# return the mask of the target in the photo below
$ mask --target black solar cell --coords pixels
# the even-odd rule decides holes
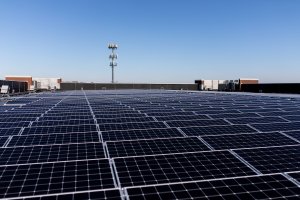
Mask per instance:
[[[296,139],[300,142],[300,129],[299,131],[295,131],[285,132],[286,134]]]
[[[300,145],[296,145],[292,146],[275,147],[261,148],[257,148],[238,150],[234,151],[262,173],[270,173],[287,172],[296,171],[300,170]]]
[[[94,142],[98,142],[100,141],[99,136],[97,132],[88,132],[86,133],[80,133],[60,134],[51,134],[35,135],[31,135],[13,136],[8,145],[8,147],[19,146],[24,146],[43,145],[60,144],[77,143]]]
[[[31,126],[34,127],[43,126],[41,127],[52,126],[60,126],[65,125],[63,126],[70,125],[68,126],[72,125],[76,125],[91,124],[95,124],[95,121],[92,119],[88,119],[86,120],[74,120],[58,121],[40,121],[40,120],[37,122],[33,122]]]
[[[299,185],[300,182],[300,172],[292,172],[287,174],[290,176],[298,182]]]
[[[287,122],[289,121],[282,119],[284,118],[276,117],[260,117],[256,118],[246,118],[230,119],[226,119],[233,124],[243,124],[258,123],[262,123],[279,122]]]
[[[66,193],[49,195],[37,197],[31,197],[25,198],[27,197],[21,198],[17,198],[17,200],[24,200],[28,199],[33,200],[77,200],[120,200],[124,199],[122,198],[119,190],[115,189],[107,189],[109,190],[90,191],[81,192],[71,193]]]
[[[252,124],[253,127],[263,132],[279,131],[283,131],[298,130],[300,129],[300,122],[290,122],[292,123],[286,122],[288,123],[277,123],[259,124]]]
[[[272,132],[270,133],[265,133],[243,134],[228,135],[210,136],[203,136],[202,138],[211,146],[215,149],[217,150],[224,149],[236,149],[241,148],[262,147],[275,146],[294,145],[299,144],[299,143],[287,137],[280,133],[276,132]]]
[[[300,111],[280,111],[278,112],[273,112],[259,113],[260,115],[265,116],[281,116],[296,115],[300,115]]]
[[[141,113],[124,114],[119,113],[121,114],[95,114],[95,116],[97,119],[102,118],[107,118],[105,119],[112,118],[110,119],[121,118],[125,118],[123,117],[131,118],[135,118],[146,117],[146,115]]]
[[[5,136],[1,137],[0,135],[0,147],[2,147],[6,142],[8,138],[8,137]]]
[[[102,135],[103,141],[111,141],[130,140],[147,139],[162,138],[179,137],[183,137],[182,133],[178,130],[175,128],[164,128],[162,129],[150,129],[132,130],[112,131],[108,131],[102,132]]]
[[[214,114],[222,114],[220,113],[227,114],[234,114],[241,113],[240,111],[236,110],[210,110],[212,111],[207,110],[205,111],[196,111],[196,113],[200,115],[203,114],[213,115]]]
[[[128,195],[131,200],[135,200],[170,199],[244,199],[282,199],[297,199],[300,195],[300,188],[290,181],[281,175],[267,175],[265,176],[257,176],[240,178],[217,180],[197,182],[180,183],[174,184],[141,187],[129,188],[126,189]]]
[[[290,116],[283,116],[283,118],[288,120],[291,121],[300,121],[300,115],[292,115]]]
[[[39,118],[39,121],[58,121],[73,120],[86,120],[93,119],[93,116],[89,115],[81,116],[80,115],[76,116],[77,115],[73,116],[49,116],[45,115],[45,116]]]
[[[225,126],[216,126],[198,127],[194,127],[180,128],[186,135],[190,136],[194,136],[213,135],[232,134],[245,133],[249,133],[258,132],[246,125],[227,125]]]
[[[166,183],[186,181],[191,181],[207,179],[252,175],[256,174],[252,170],[245,165],[232,154],[227,151],[217,151],[213,152],[200,152],[196,153],[174,154],[140,157],[134,157],[118,158],[114,159],[118,176],[122,187]]]
[[[184,116],[178,115],[173,115],[171,116],[167,116],[157,117],[155,118],[159,121],[166,121],[181,120],[190,120],[205,119],[209,119],[209,117],[205,115],[182,115]]]
[[[27,122],[34,121],[38,118],[34,117],[9,117],[11,118],[3,117],[5,118],[0,117],[0,122],[10,122],[8,123],[15,122]]]
[[[0,122],[0,126],[1,130],[3,128],[15,128],[22,127],[26,127],[31,123],[29,122]]]
[[[0,165],[12,165],[17,164],[38,163],[50,162],[65,161],[77,160],[96,159],[105,158],[104,151],[102,143],[82,143],[80,144],[70,144],[56,145],[36,146],[20,147],[0,148]]]
[[[20,133],[21,129],[22,128],[0,128],[0,136],[5,136],[18,135]]]
[[[228,125],[229,123],[221,119],[216,119],[218,120],[185,120],[171,121],[167,121],[167,124],[171,127],[181,127],[198,126],[205,126],[222,125]]]
[[[255,113],[238,113],[236,114],[218,114],[210,115],[210,117],[214,119],[229,118],[235,118],[250,117],[259,117],[261,116]]]
[[[192,112],[188,112],[180,111],[167,112],[161,111],[159,112],[146,112],[148,116],[152,116],[156,117],[161,116],[170,116],[181,115],[185,116],[184,115],[188,116],[189,115],[196,115]]]
[[[43,134],[62,133],[76,133],[83,132],[81,133],[88,132],[93,132],[97,131],[96,125],[75,125],[71,126],[63,126],[45,127],[35,127],[25,128],[23,132],[22,131],[22,135],[39,134]]]
[[[38,164],[17,165],[5,166],[0,167],[0,177],[1,187],[0,198],[19,197],[25,196],[42,195],[67,192],[74,192],[90,190],[95,190],[111,188],[115,187],[108,159],[101,159],[99,160],[71,161],[67,162],[46,163]]]
[[[124,117],[122,118],[114,118],[116,119],[109,118],[105,119],[107,118],[98,118],[97,121],[99,124],[110,123],[126,123],[133,122],[131,123],[136,122],[148,122],[155,121],[154,118],[150,117],[138,117],[140,118],[135,117],[135,118]]]
[[[125,130],[138,129],[142,129],[159,128],[167,128],[167,127],[164,123],[160,122],[141,122],[139,123],[127,123],[109,124],[99,124],[100,130],[103,131],[120,130]]]
[[[193,152],[209,150],[209,148],[202,143],[197,137],[188,137],[184,138],[170,138],[164,139],[142,140],[129,141],[113,142],[107,142],[108,152],[110,157],[124,157],[129,156],[148,155],[163,154],[174,153],[189,152]]]

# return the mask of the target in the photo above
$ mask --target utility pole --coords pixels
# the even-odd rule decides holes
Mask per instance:
[[[112,83],[114,83],[114,67],[118,65],[117,64],[115,61],[117,58],[118,57],[116,53],[115,52],[115,51],[118,47],[118,45],[113,43],[109,43],[111,44],[108,44],[108,49],[111,49],[112,51],[113,52],[109,55],[109,59],[112,61],[110,61],[110,65],[108,65],[112,67]]]

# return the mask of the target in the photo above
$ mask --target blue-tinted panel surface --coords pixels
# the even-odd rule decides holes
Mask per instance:
[[[240,161],[232,154],[227,151],[215,151],[217,152],[212,152],[177,154],[172,154],[153,156],[120,158],[114,159],[116,166],[120,182],[122,187],[129,186],[135,186],[151,184],[166,183],[198,180],[240,176],[252,175],[256,174],[254,172]]]
[[[130,188],[126,189],[131,200],[137,200],[144,199],[142,200],[163,199],[253,199],[251,200],[260,199],[296,199],[300,197],[300,188],[290,181],[281,175],[273,175],[269,176],[260,176],[240,178],[219,180],[198,182],[181,183],[165,185]]]

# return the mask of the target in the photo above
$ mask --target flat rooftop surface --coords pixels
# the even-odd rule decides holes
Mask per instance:
[[[261,199],[300,198],[300,99],[295,96],[253,95],[249,94],[151,90],[119,90],[114,91],[75,91],[37,94],[21,97],[0,105],[0,199],[152,199]]]

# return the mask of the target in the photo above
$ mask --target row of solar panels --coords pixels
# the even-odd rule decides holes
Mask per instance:
[[[143,196],[144,192],[140,191],[140,187],[147,186],[143,188],[152,188],[152,194],[155,187],[168,187],[173,183],[178,184],[179,188],[174,187],[171,191],[166,190],[171,193],[178,192],[184,192],[179,187],[186,184],[196,183],[193,181],[204,181],[203,184],[207,181],[221,181],[226,178],[225,182],[230,180],[236,182],[238,178],[246,177],[244,181],[257,177],[261,178],[266,177],[269,173],[273,177],[280,177],[280,182],[274,181],[278,184],[270,185],[270,181],[265,182],[265,186],[253,184],[255,191],[244,188],[247,194],[252,192],[257,193],[266,190],[282,189],[276,194],[286,196],[288,190],[295,191],[288,194],[295,197],[299,195],[299,187],[291,181],[295,173],[295,181],[299,181],[299,172],[285,173],[291,171],[299,171],[299,157],[292,157],[295,155],[299,156],[300,145],[292,146],[238,150],[236,152],[224,151],[214,151],[146,156],[142,156],[110,159],[92,159],[71,161],[53,162],[0,166],[1,177],[0,197],[5,198],[22,196],[43,195],[58,193],[87,191],[106,189],[134,187],[129,189],[128,195],[136,196],[136,198]],[[244,163],[234,154],[240,154],[247,159]],[[156,195],[163,195],[164,190],[159,190]],[[220,194],[226,194],[235,195],[235,192],[225,193],[220,192]],[[199,188],[205,189],[201,182]],[[207,189],[214,190],[215,188],[211,186]],[[254,168],[247,166],[249,162]],[[112,175],[115,171],[117,179]],[[186,190],[188,193],[193,191]]]
[[[201,121],[189,118],[197,116],[194,111],[186,115],[176,115],[177,111],[157,104],[153,104],[153,100],[167,105],[168,101],[162,98],[165,93],[146,93],[142,95],[138,92],[128,97],[128,92],[120,92],[120,96],[116,97],[111,94],[107,94],[111,100],[115,99],[120,101],[105,103],[110,108],[133,108],[139,98],[152,100],[144,103],[150,107],[141,106],[139,111],[127,114],[138,114],[133,118],[128,117],[118,118],[123,120],[144,118],[152,121],[126,123],[112,119],[120,115],[109,114],[110,118],[97,118],[93,111],[103,112],[103,97],[99,98],[92,93],[85,95],[88,99],[79,98],[83,94],[74,93],[67,94],[73,98],[77,96],[69,108],[76,107],[76,103],[80,104],[80,109],[72,113],[81,120],[71,120],[73,115],[61,116],[67,106],[59,106],[64,101],[56,100],[52,103],[57,105],[48,104],[47,112],[40,109],[34,123],[29,123],[27,128],[0,128],[0,135],[11,135],[3,138],[5,148],[0,148],[2,158],[0,182],[5,184],[0,186],[0,192],[2,198],[45,195],[35,199],[114,199],[128,198],[133,199],[180,199],[196,197],[255,199],[260,198],[299,197],[299,172],[293,172],[299,170],[299,131],[281,133],[277,132],[263,133],[264,129],[274,129],[274,120],[285,120],[281,117],[265,118],[267,124],[250,125],[263,118],[245,118],[246,125],[227,125],[235,120],[237,124],[240,119],[225,120],[221,119],[209,120],[205,114]],[[276,131],[299,130],[299,122],[279,122],[275,127]],[[188,94],[166,92],[168,98],[183,98],[186,105],[190,104]],[[270,100],[276,103],[290,100],[283,98],[260,98],[259,101]],[[230,95],[221,95],[221,101],[214,101],[214,105],[226,101],[230,103]],[[143,113],[159,113],[160,119],[168,122],[157,122],[159,117],[148,117]],[[174,127],[181,126],[203,125],[198,127],[172,128],[168,128],[173,122]],[[40,121],[48,117],[56,121]],[[159,96],[142,98],[146,94]],[[213,100],[217,96],[211,95],[208,99]],[[65,125],[78,122],[82,125]],[[213,109],[215,111],[221,111],[225,109]],[[244,97],[246,100],[255,98]],[[200,102],[195,97],[194,102]],[[35,127],[38,123],[42,127]],[[89,114],[88,107],[92,109]],[[95,125],[96,121],[100,126]],[[212,126],[202,126],[208,124]],[[123,105],[119,104],[121,100]]]

